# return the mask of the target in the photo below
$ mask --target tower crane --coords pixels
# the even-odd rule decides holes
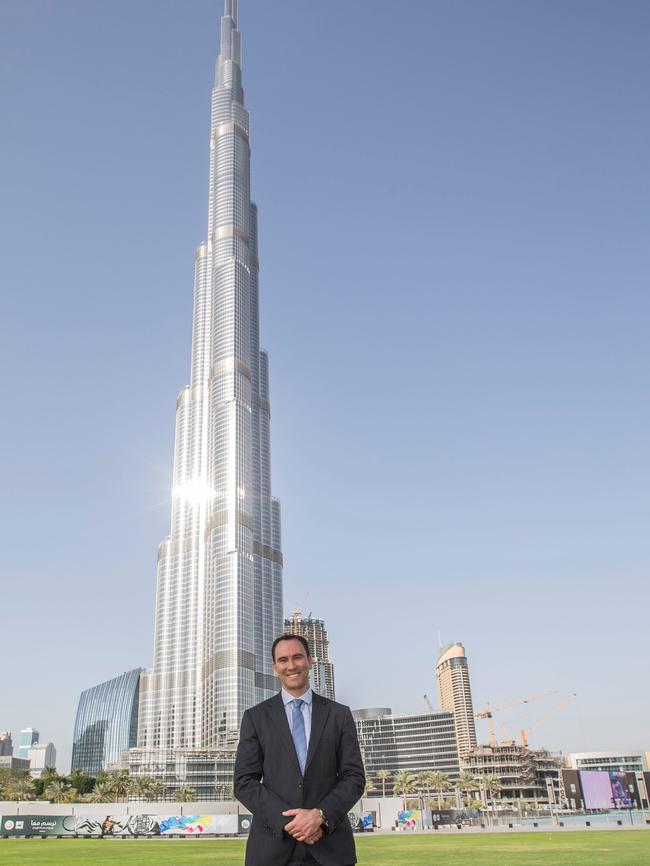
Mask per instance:
[[[539,727],[565,707],[577,696],[576,693],[571,693],[556,703],[539,719],[526,729],[521,729],[520,734],[521,745],[528,749],[528,735]]]
[[[489,740],[490,746],[494,747],[498,745],[494,725],[493,714],[513,707],[529,703],[549,696],[558,694],[559,690],[551,690],[532,695],[524,699],[517,700],[509,703],[494,707],[488,699],[484,709],[474,714],[476,719],[486,719],[488,724]]]

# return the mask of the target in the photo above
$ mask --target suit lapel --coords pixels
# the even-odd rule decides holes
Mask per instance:
[[[300,774],[300,768],[297,757],[294,744],[281,695],[279,692],[276,697],[270,703],[268,709],[272,721],[283,744],[289,753],[297,770]]]
[[[330,710],[329,702],[313,691],[312,704],[312,708],[311,727],[308,750],[305,767],[306,772],[317,748],[321,736]]]

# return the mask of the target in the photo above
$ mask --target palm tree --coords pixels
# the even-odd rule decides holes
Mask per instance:
[[[48,784],[44,791],[45,796],[52,802],[59,804],[73,802],[76,798],[78,792],[74,789],[62,779],[58,779]]]
[[[46,788],[50,783],[61,780],[66,779],[58,773],[55,766],[47,765],[43,770],[40,776],[40,779],[43,783]]]
[[[415,791],[414,776],[405,770],[400,770],[395,774],[394,781],[394,793],[404,795],[412,793]]]
[[[386,781],[392,777],[392,773],[386,769],[382,769],[376,772],[377,778],[381,781],[382,785],[382,797],[386,797]]]
[[[159,800],[163,799],[164,789],[163,782],[159,779],[151,778],[148,789],[148,795],[151,800]]]
[[[432,778],[431,781],[433,790],[437,793],[438,809],[442,809],[442,794],[447,791],[450,790],[451,786],[448,775],[440,771],[435,771],[431,773]]]
[[[470,799],[470,793],[478,789],[478,781],[472,774],[464,770],[460,775],[459,780],[459,786],[466,795],[468,802]]]
[[[17,801],[25,801],[30,799],[33,791],[33,786],[32,781],[28,778],[16,778],[18,779],[13,779],[7,784],[6,789],[7,795],[9,799]]]
[[[178,801],[186,803],[194,802],[196,799],[196,791],[193,787],[182,785],[178,790]]]
[[[498,778],[493,775],[486,775],[483,780],[485,791],[489,798],[492,811],[494,810],[494,796],[502,790],[502,786]]]
[[[128,785],[129,797],[141,800],[147,800],[150,795],[150,791],[153,780],[151,777],[145,776],[130,776]]]
[[[87,802],[96,803],[104,803],[110,801],[112,794],[112,789],[110,783],[106,781],[101,781],[96,783],[92,791],[86,794]]]
[[[429,796],[433,787],[434,775],[432,771],[422,771],[416,775],[416,784],[418,792],[425,796]]]
[[[365,797],[372,791],[377,790],[372,778],[366,776],[366,782],[362,796]]]
[[[115,802],[125,799],[129,791],[129,773],[125,770],[118,770],[109,774],[108,779],[110,790]]]

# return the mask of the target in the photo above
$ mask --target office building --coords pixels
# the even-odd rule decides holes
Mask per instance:
[[[420,714],[393,715],[389,708],[355,709],[352,714],[356,724],[362,756],[367,777],[374,783],[375,793],[382,790],[382,782],[377,774],[381,770],[387,770],[392,776],[385,783],[386,793],[392,792],[392,781],[398,771],[405,771],[414,775],[426,771],[443,772],[453,781],[459,777],[459,758],[457,749],[453,712],[443,711]]]
[[[170,534],[159,546],[153,668],[141,677],[138,746],[147,749],[216,749],[236,742],[243,711],[276,692],[270,645],[283,626],[282,563],[279,502],[271,496],[269,371],[267,354],[260,349],[257,210],[250,197],[249,115],[244,105],[236,0],[225,0],[212,101],[207,235],[195,254],[194,308],[190,383],[178,395]]]
[[[21,758],[11,755],[0,756],[0,770],[8,770],[15,775],[29,770],[30,764],[29,760],[26,758]]]
[[[18,753],[18,757],[25,759],[28,759],[28,752],[32,745],[38,743],[40,735],[38,731],[30,727],[21,730],[19,736]]]
[[[95,775],[109,766],[120,761],[123,750],[137,746],[137,729],[139,702],[139,688],[142,669],[138,668],[125,673],[120,676],[83,691],[78,704],[74,731],[71,768],[80,770],[89,775]]]
[[[284,631],[287,633],[300,635],[308,641],[313,659],[313,665],[310,679],[312,688],[319,694],[330,699],[335,700],[334,668],[329,656],[329,641],[324,621],[313,617],[310,613],[307,617],[303,617],[300,611],[296,611],[284,621]]]
[[[13,756],[13,747],[12,736],[10,732],[6,731],[0,731],[0,757],[9,756]]]
[[[440,650],[436,665],[436,673],[441,709],[454,712],[455,726],[459,755],[462,760],[469,750],[475,748],[477,744],[475,721],[470,685],[467,657],[462,643],[451,643]]]
[[[34,778],[39,778],[45,769],[50,767],[55,768],[56,764],[56,748],[51,741],[46,743],[35,743],[28,749],[28,755],[30,775]]]

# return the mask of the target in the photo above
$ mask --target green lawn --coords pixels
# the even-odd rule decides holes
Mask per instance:
[[[356,839],[360,866],[584,866],[643,866],[650,863],[650,831],[588,831],[574,832],[435,835],[364,837]],[[137,866],[173,864],[224,864],[242,866],[245,842],[240,840],[207,841],[199,840],[161,840],[145,841],[32,839],[28,840],[0,840],[0,865],[5,866],[89,866]]]

